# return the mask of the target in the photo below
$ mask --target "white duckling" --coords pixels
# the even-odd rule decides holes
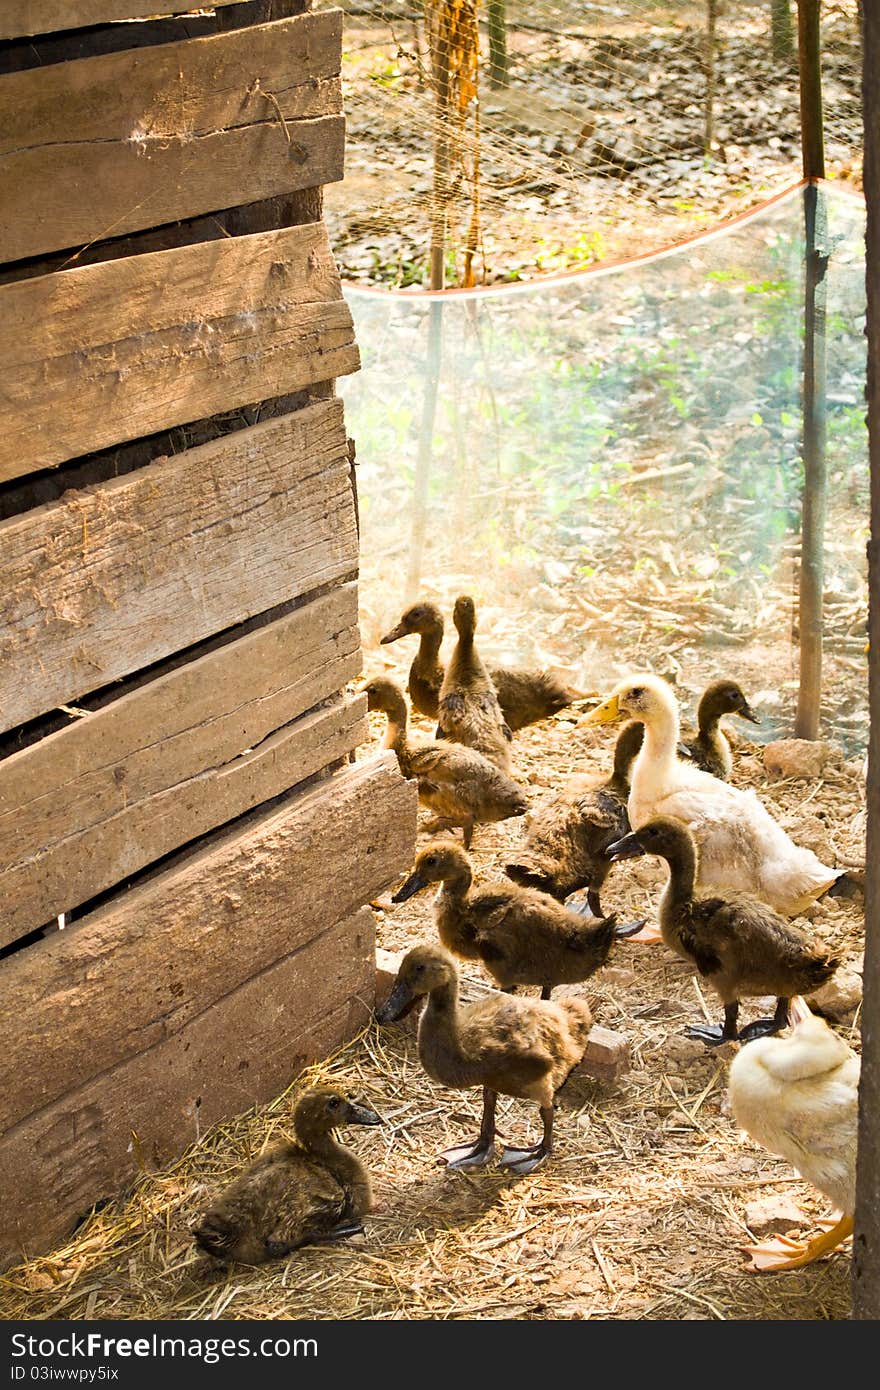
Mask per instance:
[[[836,1248],[853,1232],[860,1059],[823,1020],[813,1015],[803,999],[797,995],[789,1004],[793,1026],[789,1036],[762,1038],[743,1047],[731,1064],[729,1079],[730,1104],[737,1122],[759,1144],[790,1161],[800,1174],[833,1202],[843,1212],[835,1224],[806,1243],[780,1236],[745,1248],[752,1257],[752,1270],[780,1270],[804,1266]]]
[[[665,681],[651,674],[636,674],[621,682],[603,704],[580,719],[579,724],[601,724],[625,717],[645,724],[645,740],[633,767],[627,813],[634,832],[657,816],[672,816],[687,824],[699,848],[699,887],[742,890],[755,895],[783,914],[794,915],[833,886],[842,873],[823,864],[813,852],[794,843],[753,792],[738,789],[678,758],[679,714],[674,694]]]

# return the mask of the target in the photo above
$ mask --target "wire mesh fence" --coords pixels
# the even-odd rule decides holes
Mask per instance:
[[[343,67],[348,125],[346,184],[327,192],[327,216],[344,276],[352,281],[427,288],[441,220],[444,282],[449,285],[516,280],[654,250],[751,207],[800,176],[799,111],[794,6],[786,0],[623,0],[618,4],[558,0],[341,0],[347,21]],[[860,182],[860,36],[857,0],[831,0],[823,6],[822,29],[827,166],[831,177]]]

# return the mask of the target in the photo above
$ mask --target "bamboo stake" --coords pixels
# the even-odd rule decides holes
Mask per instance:
[[[867,204],[867,249],[868,420],[871,485],[871,540],[868,547],[870,636],[869,693],[871,724],[867,794],[868,826],[866,901],[866,940],[862,1026],[862,1076],[860,1090],[856,1212],[852,1262],[853,1317],[857,1319],[880,1319],[880,925],[880,699],[880,93],[876,75],[880,67],[880,6],[873,4],[864,6],[864,66],[863,89],[865,132],[864,182]]]

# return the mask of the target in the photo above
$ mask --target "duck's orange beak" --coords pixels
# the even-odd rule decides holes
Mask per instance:
[[[618,695],[614,694],[603,703],[591,711],[582,716],[577,722],[576,727],[593,726],[609,723],[623,717],[625,712],[620,708]]]

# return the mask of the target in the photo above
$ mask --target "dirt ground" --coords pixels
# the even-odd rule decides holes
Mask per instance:
[[[453,1318],[818,1319],[847,1317],[849,1258],[845,1251],[801,1271],[772,1276],[749,1274],[739,1247],[749,1236],[749,1205],[762,1198],[802,1209],[805,1227],[828,1207],[790,1168],[738,1133],[728,1114],[725,1071],[736,1044],[714,1052],[682,1036],[686,1023],[719,1012],[686,966],[661,947],[619,944],[611,963],[582,987],[599,1022],[626,1035],[632,1048],[632,1069],[615,1088],[578,1079],[560,1094],[554,1160],[529,1178],[511,1179],[493,1169],[478,1175],[449,1174],[436,1164],[436,1152],[476,1130],[479,1094],[447,1091],[428,1082],[419,1066],[413,1032],[404,1025],[369,1029],[333,1058],[316,1066],[273,1103],[214,1130],[167,1171],[144,1177],[132,1194],[91,1215],[64,1247],[0,1277],[0,1313],[6,1318]],[[212,1273],[192,1245],[187,1230],[215,1187],[287,1129],[292,1103],[302,1087],[328,1079],[375,1106],[385,1119],[382,1129],[354,1134],[354,1142],[375,1173],[377,1204],[364,1235],[338,1247],[311,1248],[264,1268]],[[840,864],[863,862],[861,760],[841,761],[817,781],[766,782],[758,746],[742,741],[736,749],[735,782],[755,787],[797,838]],[[574,729],[572,714],[521,732],[515,742],[517,774],[536,794],[560,784],[573,769],[605,772],[613,732]],[[651,912],[663,871],[651,860],[618,866],[605,889],[605,906],[628,915]],[[429,893],[393,909],[386,897],[376,910],[379,945],[396,950],[433,935]],[[862,903],[832,899],[813,908],[811,930],[857,964],[862,945]],[[477,830],[472,852],[479,875],[496,875],[523,832],[520,822]],[[525,1103],[502,1100],[499,1125],[505,1136],[534,1137],[537,1115]],[[484,987],[478,972],[466,970],[465,998]],[[842,1032],[857,1047],[857,1017]],[[752,1000],[743,1018],[756,1016],[763,1004]],[[405,651],[391,648],[402,673]]]

